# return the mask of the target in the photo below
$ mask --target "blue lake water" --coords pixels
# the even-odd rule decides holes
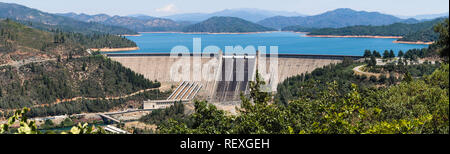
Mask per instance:
[[[214,45],[225,51],[225,46],[240,46],[245,47],[250,45],[256,48],[259,46],[267,46],[267,52],[269,52],[269,46],[278,46],[279,53],[292,54],[309,54],[332,55],[345,55],[362,56],[365,49],[376,50],[382,53],[385,50],[394,50],[396,53],[400,50],[405,51],[409,49],[426,47],[429,45],[424,45],[402,44],[392,43],[395,39],[354,38],[322,38],[302,37],[304,34],[288,32],[273,32],[271,33],[239,34],[193,34],[171,33],[143,33],[142,36],[130,36],[126,37],[137,43],[140,49],[141,50],[132,51],[114,52],[117,53],[170,53],[172,48],[179,45],[186,46],[192,53],[193,42],[193,38],[201,38],[201,43],[202,49],[207,46]]]

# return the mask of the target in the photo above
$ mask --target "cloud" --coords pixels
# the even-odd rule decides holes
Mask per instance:
[[[165,6],[164,7],[156,9],[156,12],[167,13],[172,13],[177,12],[177,9],[175,5],[173,4],[169,4]]]

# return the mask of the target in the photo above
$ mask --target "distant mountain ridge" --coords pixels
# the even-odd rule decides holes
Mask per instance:
[[[236,33],[257,32],[274,31],[275,29],[265,27],[236,17],[213,17],[206,20],[205,21],[192,25],[188,26],[183,29],[183,32],[198,32],[219,33]]]
[[[200,22],[215,16],[219,16],[234,17],[240,18],[253,22],[257,22],[264,19],[271,17],[283,15],[284,16],[305,16],[305,15],[298,13],[294,12],[280,11],[272,11],[259,9],[247,8],[242,8],[238,9],[226,9],[221,11],[210,13],[193,13],[179,14],[163,17],[166,18],[171,19],[177,21],[187,21]]]
[[[180,14],[166,17],[171,19],[143,15],[145,14],[137,14],[126,16],[112,16],[105,14],[100,14],[94,15],[70,13],[56,14],[47,13],[20,5],[16,4],[0,2],[0,19],[8,18],[29,26],[43,30],[50,31],[57,29],[68,32],[73,32],[86,34],[103,33],[122,35],[123,34],[137,34],[137,32],[153,32],[182,31],[187,27],[192,27],[192,23],[199,23],[215,16],[240,18],[263,26],[266,28],[272,28],[280,30],[294,30],[303,29],[309,31],[322,28],[338,28],[361,25],[369,25],[374,26],[389,25],[395,23],[417,23],[421,21],[411,18],[407,19],[403,19],[390,15],[375,12],[357,11],[346,8],[338,9],[326,12],[318,15],[306,16],[295,12],[277,11],[272,11],[257,9],[241,8],[243,9],[227,9],[222,11],[211,13],[200,13]],[[208,29],[212,30],[214,25],[209,25]],[[428,15],[419,18],[428,18],[432,16]],[[223,26],[215,29],[223,29]],[[228,30],[235,28],[236,27],[232,27]]]
[[[57,29],[69,32],[75,32],[87,34],[99,33],[120,34],[136,34],[136,32],[129,29],[124,28],[115,26],[99,24],[100,23],[92,23],[75,20],[71,18],[48,13],[40,11],[36,9],[29,8],[21,5],[10,3],[4,3],[0,2],[0,18],[8,18],[28,25],[37,28],[46,30]]]
[[[55,43],[56,34],[49,32],[43,31],[29,27],[11,20],[0,20],[0,31],[1,29],[0,38],[0,58],[0,65],[14,61],[19,61],[33,57],[55,57],[58,55],[66,55],[70,52],[75,55],[81,55],[87,53],[80,49],[82,47],[79,43],[70,41],[63,43]]]
[[[400,22],[403,23],[416,23],[420,21],[413,19],[401,19],[397,17],[390,15],[383,14],[376,12],[356,11],[351,9],[345,8],[329,11],[322,14],[311,16],[302,17],[302,16],[293,17],[289,17],[279,16],[268,18],[258,22],[257,23],[264,26],[273,28],[280,29],[285,27],[298,25],[307,28],[338,28],[350,26],[361,25],[374,25],[372,26],[386,25]]]
[[[184,25],[183,23],[178,23],[172,20],[168,19],[154,17],[142,15],[130,16],[111,16],[104,14],[90,15],[84,14],[68,13],[63,14],[58,15],[69,17],[78,20],[86,22],[96,22],[108,25],[118,26],[133,30],[139,32],[167,31],[180,31]]]

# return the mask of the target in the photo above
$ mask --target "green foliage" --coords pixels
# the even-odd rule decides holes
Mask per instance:
[[[403,120],[405,119],[399,120],[394,120],[391,122],[386,122],[384,121],[378,124],[373,126],[368,130],[364,133],[369,134],[418,134],[422,133],[422,128],[424,124],[429,122],[432,118],[431,114],[426,116],[422,116],[422,117],[411,120]]]
[[[136,73],[127,68],[123,67],[120,63],[113,61],[100,55],[87,57],[77,58],[60,62],[53,62],[33,63],[23,66],[18,69],[13,69],[8,67],[0,68],[0,84],[4,92],[2,97],[0,97],[0,109],[14,109],[54,103],[58,100],[69,99],[81,96],[82,97],[101,98],[127,95],[140,90],[160,87],[160,83],[147,80],[144,76]],[[126,99],[114,100],[89,100],[67,101],[72,103],[65,103],[42,107],[31,108],[30,116],[39,116],[58,115],[70,113],[74,113],[98,111],[107,111],[113,107],[117,107],[133,99],[140,100],[161,97],[165,97],[165,93],[161,94],[156,90]],[[83,63],[86,63],[86,70],[83,72]],[[22,76],[25,80],[22,84],[19,76]]]
[[[387,50],[385,50],[383,54],[383,58],[386,59],[386,58],[390,58],[389,51]]]
[[[420,30],[416,32],[412,32],[408,34],[403,36],[404,37],[398,40],[399,41],[404,41],[415,42],[419,41],[426,42],[432,42],[438,40],[438,34],[435,32],[434,32],[432,28],[425,28],[427,29]]]
[[[44,123],[44,125],[43,123],[40,127],[40,129],[49,129],[55,127],[55,125],[51,119],[46,119]]]
[[[103,128],[99,127],[100,128],[95,128],[95,126],[90,126],[86,123],[84,124],[78,123],[78,125],[71,128],[71,130],[67,132],[62,132],[62,134],[107,134],[105,130]]]
[[[376,59],[374,55],[371,55],[370,58],[371,59],[367,62],[369,67],[372,66],[376,66],[377,64],[377,63]]]
[[[390,50],[389,54],[389,58],[395,58],[395,54],[393,50]]]
[[[277,105],[273,104],[269,104],[271,97],[270,93],[261,91],[261,87],[266,84],[257,73],[255,80],[249,83],[250,97],[248,98],[242,95],[241,98],[242,104],[239,110],[240,116],[237,116],[235,121],[236,125],[233,128],[233,133],[244,134],[269,134],[284,133],[288,133],[288,123],[289,125],[288,113],[284,110],[280,110]]]
[[[393,63],[389,63],[385,65],[371,66],[369,67],[368,72],[376,73],[389,74],[399,73],[400,74],[405,74],[407,71],[413,77],[421,77],[425,75],[429,75],[433,73],[436,69],[440,67],[440,64],[433,64],[427,63],[410,65],[404,66],[406,65],[398,65]]]
[[[404,55],[403,51],[401,49],[398,53],[398,57],[403,57]]]
[[[60,127],[67,127],[75,125],[74,124],[74,123],[71,118],[66,118],[61,122],[60,126],[61,125]]]
[[[373,56],[372,55],[372,54],[370,50],[365,50],[363,57],[366,58]]]
[[[315,70],[310,73],[300,75],[288,78],[284,81],[278,85],[277,91],[277,95],[275,95],[275,102],[280,104],[287,105],[289,101],[291,101],[302,97],[310,99],[317,99],[320,95],[321,90],[329,89],[327,83],[330,82],[336,81],[341,88],[338,90],[342,93],[346,93],[351,91],[351,84],[353,83],[359,86],[359,88],[364,89],[370,88],[377,84],[376,81],[367,80],[368,76],[362,76],[354,75],[353,68],[364,64],[354,62],[352,63],[348,63],[332,64]]]
[[[429,76],[426,77],[426,82],[434,86],[439,86],[443,89],[449,89],[449,65],[447,64],[445,65],[441,65],[440,68],[435,71]]]
[[[448,64],[443,66],[430,76],[426,76],[424,80],[420,79],[401,83],[385,89],[361,89],[355,84],[350,84],[350,91],[342,91],[343,85],[335,81],[327,83],[326,89],[320,89],[319,95],[314,98],[303,96],[296,99],[283,106],[270,103],[270,94],[261,91],[261,86],[265,83],[257,76],[256,81],[250,83],[250,93],[249,98],[242,96],[242,103],[237,116],[230,116],[218,109],[214,105],[196,101],[193,126],[189,126],[184,123],[172,119],[166,124],[159,126],[160,133],[207,134],[330,134],[448,134],[449,128],[448,117],[449,113]],[[305,82],[304,79],[297,82]]]
[[[86,34],[70,32],[62,32],[61,30],[57,29],[56,30],[52,30],[50,31],[54,33],[54,43],[61,44],[63,44],[67,42],[71,42],[74,44],[79,44],[86,48],[115,48],[132,47],[136,47],[137,45],[132,41],[123,37],[115,35],[109,34]]]
[[[162,123],[164,123],[171,119],[178,121],[183,121],[183,123],[185,123],[189,126],[193,125],[192,124],[192,120],[184,114],[184,109],[185,111],[184,105],[181,103],[175,103],[174,105],[166,109],[162,109],[154,110],[149,114],[140,118],[139,121],[150,124],[162,125]]]
[[[59,29],[52,29],[47,32],[32,28],[10,20],[0,21],[0,53],[3,52],[9,53],[18,50],[24,52],[28,52],[31,54],[39,54],[37,51],[41,52],[40,54],[44,54],[54,57],[65,55],[86,55],[85,49],[90,48],[110,48],[133,47],[137,46],[134,42],[123,37],[109,34],[85,34],[70,32],[64,32]]]
[[[35,121],[33,121],[29,120],[26,116],[23,116],[31,109],[27,108],[25,108],[21,110],[17,110],[14,114],[14,115],[9,118],[7,123],[0,126],[0,134],[6,133],[9,129],[9,127],[15,123],[17,120],[20,124],[20,126],[17,130],[16,134],[38,134],[40,133],[37,129]]]
[[[449,20],[448,18],[443,21],[443,22],[438,24],[434,27],[434,31],[438,33],[439,33],[439,40],[435,43],[438,48],[439,48],[441,57],[443,57],[444,61],[448,62],[449,60],[449,44],[448,46],[449,38],[449,31],[448,33],[449,27]]]
[[[159,126],[160,133],[183,133],[206,134],[267,134],[283,132],[288,133],[287,120],[287,113],[281,110],[278,110],[276,105],[267,103],[270,101],[270,94],[266,92],[262,92],[261,87],[264,83],[257,73],[256,81],[250,83],[249,87],[251,90],[250,97],[248,98],[241,94],[242,103],[241,108],[237,110],[242,114],[238,117],[226,115],[224,111],[218,109],[213,105],[203,101],[199,101],[195,102],[195,112],[192,116],[194,122],[192,126],[190,127],[184,123],[179,122],[171,119],[167,124]]]
[[[43,134],[37,129],[36,122],[31,120],[30,120],[25,116],[28,111],[31,109],[27,108],[23,108],[22,110],[17,110],[14,115],[10,117],[7,123],[8,124],[4,124],[0,125],[0,134]],[[106,134],[105,130],[101,128],[96,129],[94,126],[90,127],[89,127],[87,123],[83,124],[83,126],[80,122],[78,125],[73,127],[69,132],[62,132],[62,134]],[[11,131],[10,128],[17,120],[20,124],[20,127],[15,131]],[[47,132],[51,134],[53,132]]]
[[[160,133],[167,134],[228,134],[232,133],[228,130],[232,128],[231,122],[234,118],[226,116],[224,111],[218,110],[215,106],[204,101],[195,101],[195,113],[189,118],[193,118],[193,122],[192,126],[188,126],[186,123],[175,120],[171,118],[168,122],[161,124],[163,125],[158,125],[158,129]]]
[[[415,49],[411,49],[407,51],[406,52],[402,57],[410,61],[415,61],[419,59],[417,58],[421,58],[432,57],[437,56],[437,52],[436,51],[435,46],[430,46],[429,48]]]
[[[204,32],[219,33],[228,32],[232,33],[233,32],[237,33],[244,32],[257,32],[270,31],[274,31],[274,29],[265,27],[236,17],[212,17],[205,21],[192,25],[186,26],[183,30],[183,32]]]
[[[372,54],[373,55],[377,58],[381,58],[381,54],[375,50],[374,50]]]

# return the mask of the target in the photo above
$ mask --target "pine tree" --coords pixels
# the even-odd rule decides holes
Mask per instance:
[[[390,56],[389,51],[387,50],[385,50],[383,54],[383,59],[389,58]]]
[[[404,56],[404,54],[402,50],[400,50],[398,54],[398,58],[399,56],[400,58]]]
[[[371,57],[372,55],[371,51],[369,50],[365,50],[364,57],[365,58]]]
[[[381,58],[381,54],[375,50],[373,51],[373,55],[377,58]]]
[[[370,60],[368,66],[376,66],[377,62],[376,59],[374,55],[373,54],[370,58]]]
[[[395,58],[395,54],[393,50],[390,50],[389,57],[390,58]]]

